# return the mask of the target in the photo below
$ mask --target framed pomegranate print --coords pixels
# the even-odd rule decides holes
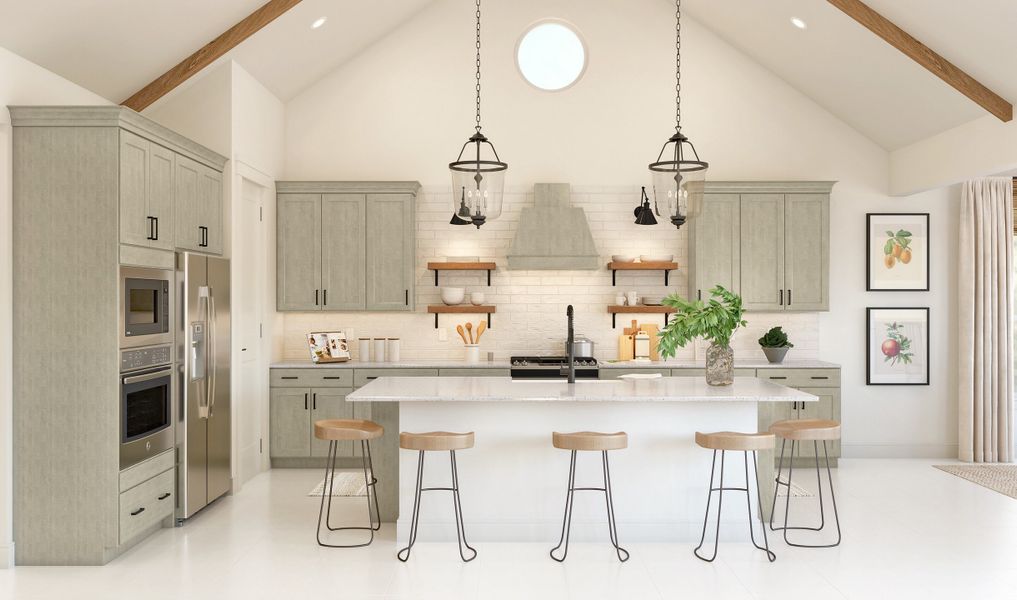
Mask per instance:
[[[929,213],[867,213],[867,291],[929,291],[930,254],[929,233]]]
[[[928,307],[899,308],[895,307],[868,307],[867,312],[867,356],[866,385],[929,385],[930,368],[929,363],[930,339]]]

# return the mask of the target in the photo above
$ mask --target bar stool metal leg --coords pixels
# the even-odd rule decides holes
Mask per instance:
[[[458,545],[461,558],[464,562],[469,562],[477,558],[477,550],[469,545],[466,540],[461,501],[459,491],[458,475],[455,451],[450,450],[451,487],[436,487],[422,488],[424,459],[425,451],[421,450],[418,457],[416,491],[408,545],[397,552],[397,558],[403,562],[407,562],[411,554],[412,548],[416,541],[419,523],[419,514],[422,492],[427,491],[452,491]],[[472,554],[467,558],[465,550],[469,550]]]
[[[612,490],[610,476],[608,453],[607,451],[602,451],[605,493],[609,527],[609,534],[611,542],[615,549],[618,557],[621,562],[626,562],[629,558],[629,552],[619,545],[613,502]]]
[[[374,488],[378,480],[374,477],[373,466],[370,454],[370,443],[366,440],[361,440],[361,451],[370,524],[368,527],[360,526],[332,527],[330,518],[332,497],[334,487],[335,467],[337,458],[338,442],[330,439],[328,455],[326,460],[325,477],[328,482],[327,499],[324,488],[319,513],[316,535],[317,542],[320,546],[332,548],[355,548],[368,546],[373,542],[374,532],[379,530],[381,525],[378,507],[377,493]],[[368,542],[357,544],[326,544],[321,539],[321,526],[323,515],[327,531],[349,531],[354,530],[371,532]],[[374,499],[374,514],[372,515],[372,506],[371,497],[373,493]],[[375,520],[377,515],[377,525]]]
[[[768,560],[773,563],[776,559],[776,556],[769,548],[766,529],[766,525],[763,520],[761,496],[758,474],[757,452],[753,450],[753,479],[755,483],[757,494],[757,504],[759,512],[760,526],[763,538],[763,546],[761,546],[755,541],[753,519],[751,513],[751,502],[750,481],[748,471],[748,452],[744,453],[745,472],[746,484],[746,497],[749,523],[750,539],[753,545],[757,548],[766,552]]]
[[[756,485],[757,497],[757,502],[763,539],[763,546],[759,545],[754,536],[754,530],[753,517],[751,513],[751,482],[748,467],[748,457],[749,451],[744,451],[745,488],[724,487],[724,472],[726,451],[720,450],[721,460],[719,483],[714,488],[714,477],[716,466],[717,450],[714,450],[713,461],[711,468],[710,486],[706,511],[700,543],[694,550],[696,557],[706,562],[713,562],[717,555],[719,543],[719,534],[721,522],[723,491],[745,491],[748,513],[750,539],[754,547],[765,552],[769,561],[773,563],[776,559],[775,554],[769,549],[765,523],[762,520],[762,505],[758,479],[757,452],[752,450],[753,460],[753,473]],[[708,558],[700,553],[705,541],[706,531],[708,524],[713,491],[718,492],[718,498],[717,523],[716,527],[713,553]]]
[[[550,551],[551,558],[558,562],[563,562],[567,556],[568,548],[574,492],[575,475],[577,451],[573,450],[571,455],[569,475],[567,487],[567,492],[561,537],[557,546]],[[555,552],[563,547],[564,543],[564,550],[560,558],[555,556]]]
[[[793,462],[796,447],[800,458],[800,447],[795,440],[791,440],[791,463],[789,463],[788,478],[786,482],[782,481],[780,477],[781,472],[779,464],[775,487],[773,505],[775,509],[777,493],[782,485],[787,488],[784,519],[784,525],[780,527],[774,527],[774,510],[771,510],[770,529],[774,531],[782,531],[785,543],[791,546],[806,548],[828,548],[838,546],[841,542],[842,537],[830,465],[827,442],[823,439],[823,444],[828,484],[837,532],[836,541],[830,544],[820,544],[816,545],[795,543],[788,541],[788,531],[793,530],[818,532],[825,530],[825,508],[823,498],[823,489],[819,460],[818,441],[813,440],[814,446],[818,496],[820,512],[820,523],[818,527],[798,526],[790,526],[789,522],[792,474],[793,470]],[[782,445],[781,457],[783,458],[783,451],[785,441]]]
[[[713,562],[717,555],[719,541],[720,519],[720,512],[722,507],[723,489],[723,476],[725,451],[721,450],[720,486],[714,489],[714,477],[716,466],[717,450],[714,450],[712,463],[707,506],[700,543],[694,550],[694,554],[699,558],[707,562]],[[719,493],[717,524],[715,535],[715,542],[712,556],[709,558],[700,555],[699,551],[704,545],[706,532],[712,500],[712,494],[716,489]]]

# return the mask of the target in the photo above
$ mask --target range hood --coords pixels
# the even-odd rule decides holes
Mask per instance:
[[[518,227],[507,257],[509,270],[597,270],[600,266],[600,259],[583,208],[571,207],[570,184],[553,184],[543,183],[534,185],[534,207],[522,209]]]

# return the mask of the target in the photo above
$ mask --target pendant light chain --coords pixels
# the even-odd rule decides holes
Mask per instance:
[[[476,124],[475,128],[478,134],[481,130],[481,55],[481,0],[476,0],[476,72],[475,79],[476,77],[476,118],[475,116]]]
[[[681,117],[680,112],[680,0],[676,0],[676,61],[676,83],[675,87],[676,93],[676,132],[680,132],[680,121]]]

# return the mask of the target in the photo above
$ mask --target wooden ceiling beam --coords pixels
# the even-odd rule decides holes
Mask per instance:
[[[239,44],[300,2],[302,0],[270,0],[239,22],[124,101],[120,104],[136,111],[141,111],[228,52]]]
[[[947,83],[1005,123],[1013,119],[1013,105],[893,23],[859,0],[828,0],[828,2],[877,35],[892,46]]]

